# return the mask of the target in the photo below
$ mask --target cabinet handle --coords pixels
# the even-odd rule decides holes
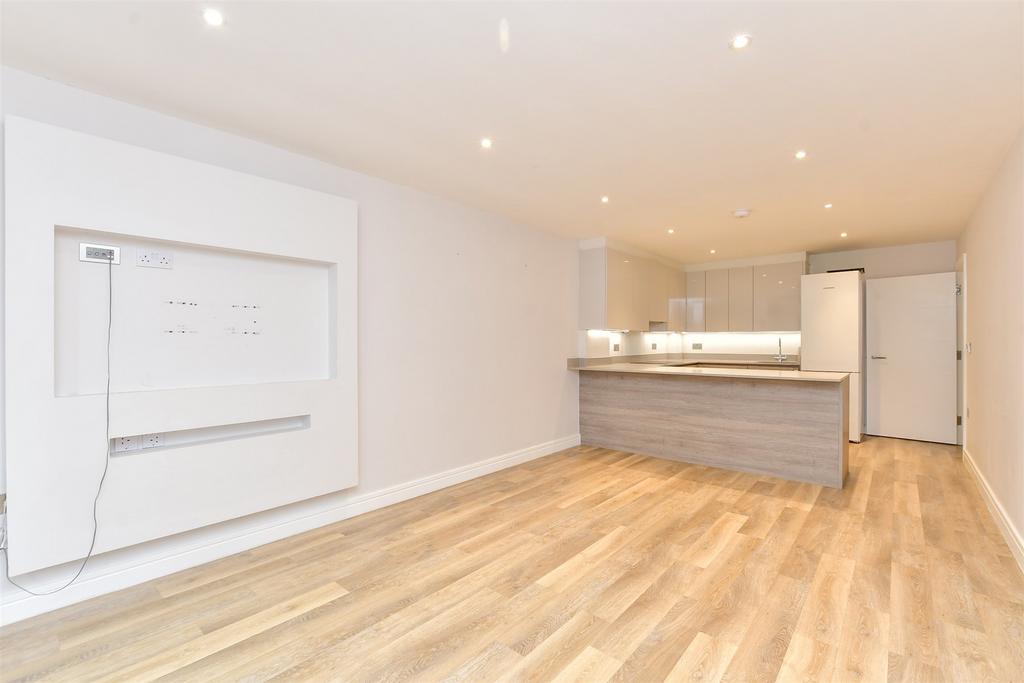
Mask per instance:
[[[871,358],[874,359],[887,359],[887,357],[886,356],[882,356],[872,355]]]

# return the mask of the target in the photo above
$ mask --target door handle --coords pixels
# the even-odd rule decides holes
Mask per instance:
[[[882,356],[872,355],[871,358],[874,359],[887,359],[887,357],[886,356]]]

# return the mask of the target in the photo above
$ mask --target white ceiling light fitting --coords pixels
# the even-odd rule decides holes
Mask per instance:
[[[667,228],[667,233],[671,235],[672,233],[673,235],[675,231],[673,228],[669,228],[668,230]]]
[[[716,249],[710,249],[710,254],[714,254],[716,253]]]
[[[825,209],[829,209],[833,208],[833,204],[830,202],[823,205]]]
[[[224,17],[220,10],[213,8],[206,8],[203,12],[203,18],[206,24],[212,27],[221,27],[224,22]]]
[[[602,202],[600,203],[607,204],[609,201],[609,197],[607,196],[602,196],[600,200]]]
[[[483,149],[491,149],[493,145],[493,141],[489,138],[485,137],[480,140],[480,144]]]
[[[804,160],[807,156],[807,151],[803,149],[799,149],[794,153],[794,157],[798,160]]]
[[[845,238],[849,235],[845,232],[842,232],[840,235],[841,238]]]
[[[502,18],[499,23],[499,47],[502,53],[506,53],[509,51],[510,35],[510,28],[507,18]]]
[[[740,219],[748,217],[751,213],[751,209],[737,209],[733,211],[733,217]]]
[[[734,36],[730,41],[730,47],[735,50],[741,50],[749,46],[752,40],[752,36],[750,34],[742,33]]]

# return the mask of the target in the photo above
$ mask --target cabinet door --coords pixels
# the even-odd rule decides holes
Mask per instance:
[[[668,276],[669,289],[668,294],[669,315],[668,330],[674,332],[681,332],[686,330],[686,274],[679,270],[669,269]]]
[[[669,318],[668,311],[669,268],[656,261],[650,261],[648,265],[649,272],[648,281],[648,298],[647,311],[648,321],[666,324]]]
[[[729,271],[724,269],[719,270],[710,270],[705,273],[706,278],[705,311],[705,329],[709,332],[729,331]]]
[[[754,329],[758,331],[800,331],[800,279],[804,269],[803,262],[786,263],[754,266],[754,288],[753,315]]]
[[[608,329],[638,329],[635,315],[635,266],[634,259],[629,255],[609,249],[607,253],[607,276],[606,291],[607,311],[606,324]]]
[[[651,314],[657,314],[652,303],[659,288],[655,270],[656,262],[651,260],[635,256],[628,256],[633,276],[633,302],[631,314],[631,325],[626,329],[646,331],[650,329]]]
[[[601,248],[580,250],[579,291],[579,329],[590,329],[601,330],[608,328],[607,315],[607,254],[605,249]]]
[[[705,323],[705,272],[699,271],[686,273],[686,330],[690,332],[706,332]]]
[[[753,331],[753,267],[742,267],[729,269],[729,331]]]

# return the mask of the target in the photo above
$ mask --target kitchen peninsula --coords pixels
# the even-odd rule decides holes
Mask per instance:
[[[849,383],[848,374],[765,368],[695,367],[680,363],[653,364],[632,362],[579,366],[580,423],[582,443],[590,445],[841,488],[848,470],[848,415]]]

